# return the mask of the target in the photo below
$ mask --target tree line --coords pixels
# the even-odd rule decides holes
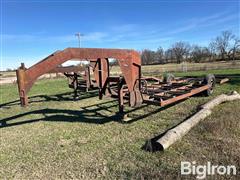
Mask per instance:
[[[201,46],[196,44],[190,45],[190,43],[183,41],[176,42],[169,48],[165,50],[161,47],[154,51],[148,49],[144,49],[141,53],[142,64],[153,64],[176,63],[180,63],[184,61],[195,62],[197,63],[202,62],[221,60],[234,60],[240,57],[240,41],[239,37],[234,34],[230,31],[224,31],[211,41],[208,46]]]

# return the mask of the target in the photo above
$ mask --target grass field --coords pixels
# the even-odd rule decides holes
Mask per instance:
[[[238,174],[231,179],[240,179],[240,102],[238,101],[223,104],[214,109],[214,113],[204,121],[194,128],[181,140],[164,152],[149,153],[141,149],[147,140],[164,132],[197,111],[197,107],[222,93],[228,93],[233,90],[240,92],[240,79],[232,78],[230,82],[222,85],[217,85],[213,96],[209,97],[196,96],[170,107],[163,109],[157,106],[145,105],[135,110],[128,108],[129,116],[134,120],[127,123],[121,123],[115,115],[117,111],[117,102],[110,99],[98,100],[97,92],[82,94],[79,101],[72,101],[72,90],[68,88],[66,79],[58,79],[40,80],[33,87],[30,93],[30,106],[22,109],[19,105],[16,85],[2,85],[0,89],[1,97],[0,119],[8,122],[6,126],[2,126],[0,130],[1,145],[0,150],[0,179],[33,179],[40,178],[44,179],[75,178],[89,179],[98,178],[102,179],[131,178],[137,179],[142,178],[153,179],[180,179],[180,161],[195,161],[199,164],[206,164],[208,160],[213,164],[233,165],[237,166]],[[240,70],[213,70],[209,73],[235,75],[240,75]],[[175,75],[204,75],[210,71],[197,71],[199,72],[177,73]],[[227,176],[214,176],[213,179],[220,179],[231,178]],[[194,179],[193,175],[185,178]]]

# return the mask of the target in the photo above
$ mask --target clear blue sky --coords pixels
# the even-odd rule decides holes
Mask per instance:
[[[240,18],[239,5],[239,0],[219,0],[203,1],[205,0],[177,1],[140,1],[115,0],[103,1],[46,1],[42,0],[34,1],[13,1],[5,0],[1,2],[1,53],[1,69],[11,68],[15,68],[19,66],[21,62],[25,62],[26,66],[28,67],[55,51],[70,47],[77,47],[78,43],[74,33],[79,32],[84,34],[82,45],[84,47],[123,48],[129,48],[139,50],[147,48],[154,50],[161,46],[166,49],[174,42],[181,40],[202,45],[207,45],[211,39],[218,35],[224,30],[230,30],[239,36],[239,22]]]

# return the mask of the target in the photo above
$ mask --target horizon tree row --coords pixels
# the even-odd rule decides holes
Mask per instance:
[[[202,46],[195,44],[190,45],[190,43],[183,41],[176,42],[169,48],[165,50],[161,47],[160,47],[155,51],[147,49],[144,49],[141,53],[142,64],[155,64],[176,63],[180,63],[184,61],[200,63],[198,62],[208,62],[220,60],[231,60],[240,59],[240,40],[238,36],[234,34],[230,31],[223,31],[222,33],[211,41],[208,46]]]

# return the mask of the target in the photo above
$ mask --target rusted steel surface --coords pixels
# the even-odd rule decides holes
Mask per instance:
[[[62,51],[58,51],[52,54],[43,60],[34,65],[28,69],[21,67],[17,70],[17,74],[19,93],[21,104],[24,106],[28,104],[27,94],[38,77],[44,74],[55,70],[61,64],[67,61],[72,59],[85,60],[89,60],[91,65],[93,65],[93,69],[96,80],[100,90],[104,85],[109,74],[108,58],[115,58],[118,62],[122,73],[130,93],[130,103],[133,107],[136,103],[136,99],[132,96],[135,96],[137,92],[136,93],[134,89],[136,81],[141,77],[140,71],[141,65],[141,61],[139,53],[133,50],[123,49],[109,49],[87,48],[68,48]]]
[[[161,106],[165,106],[179,101],[185,99],[186,99],[196,94],[198,94],[207,90],[212,87],[211,86],[211,85],[205,83],[203,78],[180,78],[172,80],[170,84],[169,83],[165,83],[160,80],[156,79],[154,83],[149,83],[148,80],[150,80],[151,81],[155,79],[143,77],[141,78],[143,86],[141,90],[143,97],[144,102],[149,103],[153,103]]]
[[[26,83],[25,68],[23,64],[22,64],[20,69],[17,70],[16,74],[17,76],[18,88],[20,100],[21,105],[24,106],[28,105],[28,100],[27,95],[25,90],[26,88]]]
[[[190,97],[194,95],[202,92],[208,89],[209,87],[209,85],[206,85],[193,89],[189,92],[187,92],[181,95],[178,95],[169,99],[161,101],[160,104],[161,106],[165,106],[176,102]]]
[[[167,78],[161,79],[154,77],[141,77],[141,61],[139,53],[133,50],[119,49],[108,49],[86,48],[68,48],[64,50],[56,52],[26,70],[23,63],[17,71],[17,76],[20,100],[23,107],[28,104],[27,94],[32,86],[39,76],[49,72],[62,72],[69,78],[69,87],[74,88],[75,98],[77,95],[77,90],[81,89],[85,92],[92,88],[98,88],[99,92],[99,99],[101,99],[105,96],[116,98],[118,101],[119,109],[119,113],[123,115],[124,109],[124,104],[128,103],[132,107],[140,105],[144,102],[147,103],[153,103],[161,106],[165,106],[187,98],[199,93],[204,92],[210,93],[208,92],[213,86],[212,81],[206,80],[206,78],[192,77],[174,78],[172,75]],[[115,58],[118,62],[122,75],[118,76],[110,76],[109,58]],[[86,67],[60,67],[61,64],[72,59],[82,61],[89,61],[89,65]],[[215,77],[209,76],[209,78],[212,77],[215,82]],[[93,78],[92,80],[91,74],[93,74]]]
[[[57,67],[49,71],[48,73],[61,73],[70,72],[74,72],[85,71],[85,67],[77,66],[70,66],[66,67]]]

